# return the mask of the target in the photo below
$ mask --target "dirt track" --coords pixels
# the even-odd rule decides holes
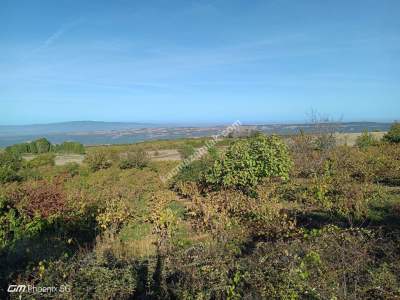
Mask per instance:
[[[149,151],[148,153],[152,159],[152,160],[157,161],[165,161],[170,160],[174,161],[181,160],[181,157],[179,153],[176,149],[171,149],[169,150]]]

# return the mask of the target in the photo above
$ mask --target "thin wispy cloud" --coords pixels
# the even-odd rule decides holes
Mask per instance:
[[[34,49],[24,57],[23,56],[23,60],[25,60],[29,58],[38,53],[39,53],[48,48],[54,44],[64,35],[72,29],[77,26],[83,22],[83,18],[79,18],[71,22],[66,23],[60,26],[60,28],[51,34],[44,42]]]

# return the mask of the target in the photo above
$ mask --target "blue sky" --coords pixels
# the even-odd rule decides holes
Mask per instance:
[[[82,120],[157,122],[230,122],[237,120],[244,122],[276,122],[305,121],[311,109],[344,120],[400,120],[400,0],[347,0],[323,1],[319,0],[207,1],[118,1],[36,1],[0,0],[0,124],[22,124]]]

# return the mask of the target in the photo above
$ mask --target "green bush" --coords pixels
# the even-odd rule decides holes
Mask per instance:
[[[361,148],[359,149],[364,149],[370,146],[376,145],[377,143],[377,141],[372,134],[367,131],[364,131],[358,138],[357,136],[356,143],[357,147]]]
[[[55,164],[55,155],[51,153],[45,153],[47,154],[43,154],[39,155],[27,163],[28,167],[33,168],[35,168],[43,166],[54,166]]]
[[[30,143],[20,143],[22,144],[17,144],[10,146],[6,147],[6,152],[17,154],[28,153],[30,152]]]
[[[112,163],[106,150],[96,150],[95,151],[88,153],[84,161],[89,166],[90,170],[95,172],[96,171],[109,168],[112,164]]]
[[[6,152],[22,154],[25,153],[34,153],[32,154],[41,153],[46,153],[51,151],[52,150],[52,146],[50,142],[46,139],[45,138],[41,138],[34,141],[26,143],[22,143],[13,145],[6,148]]]
[[[52,145],[46,138],[41,138],[34,141],[26,143],[22,143],[13,145],[6,148],[6,152],[16,153],[20,154],[29,153],[35,154],[40,153],[56,152],[65,153],[74,153],[81,154],[85,153],[85,148],[81,143],[75,142],[64,142],[61,144],[56,145]]]
[[[55,145],[54,147],[54,151],[60,153],[70,153],[83,154],[85,153],[85,149],[83,145],[81,143],[77,142],[64,142],[61,144]]]
[[[72,177],[78,175],[80,171],[80,167],[78,163],[74,162],[69,162],[71,163],[68,163],[63,166],[63,170]]]
[[[51,143],[46,139],[44,138],[42,138],[35,141],[34,140],[34,145],[35,143],[37,149],[37,153],[46,153],[50,152],[51,148]]]
[[[391,127],[389,131],[384,135],[384,140],[391,143],[400,143],[400,123],[396,122],[391,126]]]
[[[190,164],[183,167],[180,171],[174,178],[174,183],[181,182],[198,182],[202,179],[202,175],[208,170],[209,166],[204,160],[197,160],[199,161],[195,161]]]
[[[137,150],[126,153],[125,157],[121,159],[120,163],[119,164],[120,169],[126,169],[137,168],[141,169],[147,166],[148,165],[150,160],[148,155],[147,152],[141,149],[137,149]]]
[[[192,145],[186,144],[184,144],[178,148],[178,151],[182,159],[184,159],[188,158],[195,153],[195,149]]]
[[[0,153],[0,183],[15,181],[20,179],[18,172],[21,168],[22,159],[21,158],[18,154],[7,152],[2,152],[4,153]]]
[[[207,172],[213,165],[215,161],[219,158],[219,153],[215,147],[211,147],[213,148],[208,149],[208,153],[200,159],[194,161],[187,165],[185,165],[180,169],[178,174],[173,178],[173,184],[176,188],[177,183],[182,182],[203,182],[204,176]]]
[[[213,167],[211,168],[206,176],[206,182],[215,187],[225,187],[236,188],[245,191],[252,190],[263,178],[272,177],[278,177],[284,179],[288,178],[292,162],[285,144],[278,136],[270,136],[258,135],[256,137],[244,140],[240,140],[234,143],[228,150],[224,157],[216,160]]]
[[[131,299],[136,291],[137,281],[137,275],[133,264],[128,264],[117,260],[110,255],[108,258],[96,257],[95,253],[90,253],[86,255],[78,255],[68,260],[57,260],[49,262],[43,262],[39,263],[39,267],[35,268],[35,276],[33,277],[28,275],[22,280],[38,287],[54,286],[66,288],[65,292],[55,294],[53,293],[44,293],[40,294],[40,299],[54,299],[55,295],[57,299]]]
[[[4,196],[0,196],[0,250],[4,247],[8,246],[12,244],[16,241],[24,237],[28,237],[34,235],[40,231],[46,225],[46,221],[38,216],[31,217],[25,214],[20,210],[16,206],[14,202]]]

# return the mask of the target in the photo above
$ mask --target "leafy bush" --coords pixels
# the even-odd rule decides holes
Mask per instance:
[[[18,153],[20,154],[25,153],[30,153],[34,154],[41,153],[46,153],[51,151],[52,150],[52,146],[50,142],[45,138],[41,138],[34,141],[26,143],[17,144],[7,147],[6,150],[7,152]]]
[[[19,177],[18,172],[20,170],[22,165],[22,161],[21,157],[17,154],[9,152],[2,152],[4,153],[0,153],[0,183],[15,181],[20,179],[20,175]]]
[[[306,178],[312,177],[313,175],[322,173],[324,160],[325,160],[327,155],[327,151],[317,151],[315,144],[315,137],[310,134],[303,133],[305,132],[300,130],[300,133],[290,138],[290,144],[289,142],[291,156],[293,157],[294,165],[292,172],[293,176],[298,176]]]
[[[389,131],[384,135],[384,140],[391,143],[400,143],[400,123],[396,122],[391,126],[391,127]]]
[[[176,188],[178,184],[182,183],[193,182],[200,183],[204,180],[204,176],[207,172],[213,165],[215,161],[219,158],[219,154],[217,150],[213,147],[208,149],[208,153],[200,159],[194,161],[189,164],[185,165],[180,169],[178,174],[173,178],[173,186]]]
[[[184,144],[178,148],[178,151],[182,159],[185,159],[189,157],[195,152],[195,148],[191,145],[187,144]]]
[[[96,219],[101,229],[106,229],[110,227],[114,227],[119,230],[123,223],[133,216],[133,211],[132,207],[128,205],[128,203],[122,200],[118,199],[111,199],[106,205],[104,209],[98,213]]]
[[[286,146],[280,138],[276,136],[270,136],[258,135],[256,137],[244,140],[240,140],[236,142],[229,148],[224,157],[215,161],[214,165],[206,176],[206,182],[215,187],[225,187],[236,188],[241,190],[248,191],[252,189],[264,178],[277,177],[284,179],[288,178],[292,163]]]
[[[316,150],[325,151],[334,148],[336,145],[336,138],[333,132],[328,134],[322,134],[317,136],[314,141]]]
[[[51,151],[51,144],[47,139],[43,138],[39,139],[34,142],[36,144],[37,152],[38,153],[46,153]]]
[[[20,210],[26,215],[31,217],[38,216],[45,218],[53,217],[64,213],[67,209],[66,198],[60,185],[56,183],[52,183],[42,180],[43,181],[31,182],[25,182],[9,196],[14,203],[18,203]]]
[[[28,162],[28,167],[33,168],[35,168],[43,166],[54,166],[55,164],[55,155],[51,153],[45,153],[47,154],[43,154],[39,155]]]
[[[41,138],[34,141],[26,143],[22,143],[13,145],[6,148],[7,152],[23,154],[26,153],[32,153],[32,154],[53,152],[68,153],[72,153],[83,154],[85,151],[84,147],[81,143],[75,142],[64,142],[61,144],[56,145],[52,145],[46,138]]]
[[[376,145],[377,141],[372,134],[367,131],[364,131],[358,138],[357,136],[356,143],[357,147],[364,149],[370,146]]]
[[[107,168],[111,167],[112,163],[111,159],[110,159],[107,151],[105,150],[95,150],[95,151],[88,153],[84,160],[85,162],[93,172],[103,169],[107,169]]]
[[[70,153],[83,154],[85,153],[85,149],[83,145],[81,143],[77,142],[63,142],[62,144],[54,145],[54,151],[60,153]]]
[[[17,144],[10,146],[6,147],[6,152],[17,154],[29,153],[30,151],[30,144],[28,143],[19,143],[21,144]]]
[[[80,170],[80,167],[78,163],[74,162],[69,162],[63,166],[63,170],[72,177],[78,175]]]
[[[145,167],[149,164],[150,159],[146,151],[145,151],[141,149],[137,149],[137,150],[126,153],[124,158],[122,158],[118,166],[122,169],[138,168],[141,169]]]
[[[14,201],[3,196],[0,196],[0,250],[4,247],[8,246],[12,244],[16,241],[24,237],[28,237],[33,235],[41,231],[47,222],[42,218],[38,216],[34,216],[32,217],[25,215],[23,211],[19,209]]]
[[[179,173],[174,177],[174,183],[181,182],[198,182],[202,180],[202,175],[207,171],[210,166],[203,160],[197,160],[199,161],[194,161],[191,163],[181,168]]]
[[[32,282],[32,277],[28,276],[25,280],[38,287],[55,286],[62,286],[68,288],[67,292],[57,294],[57,299],[131,299],[136,289],[137,276],[134,264],[127,264],[112,257],[98,258],[93,252],[86,255],[80,255],[67,261],[63,260],[56,260],[45,265],[42,269],[38,268],[33,277],[36,282]],[[55,295],[51,293],[45,294],[40,295],[45,299],[53,299]]]

